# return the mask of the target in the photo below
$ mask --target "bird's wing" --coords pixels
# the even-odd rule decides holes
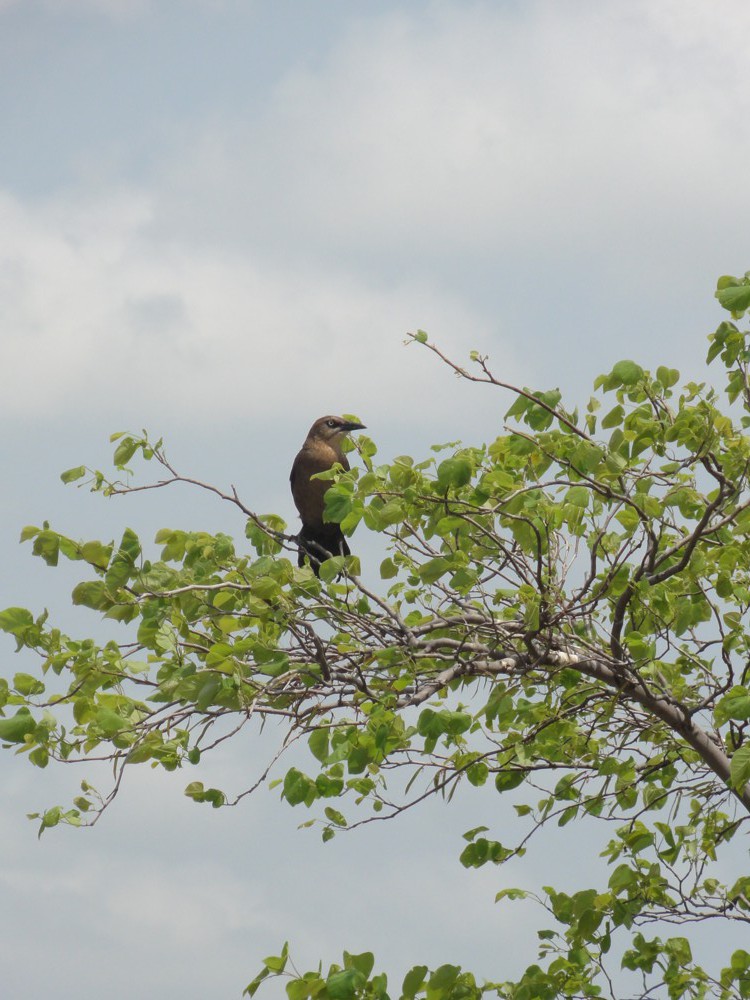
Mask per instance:
[[[298,479],[299,473],[299,453],[295,458],[291,469],[289,479],[293,491],[294,489],[296,480]]]
[[[326,446],[319,447],[303,447],[294,460],[290,475],[291,490],[294,501],[303,523],[304,524],[323,524],[324,496],[331,484],[327,481],[319,480],[312,480],[311,476],[329,469],[335,462],[339,462],[345,470],[350,468],[346,456]]]
[[[322,522],[323,496],[327,485],[320,481],[311,480],[311,475],[323,470],[326,466],[317,457],[314,453],[303,448],[295,458],[290,475],[291,490],[294,501],[303,523],[306,524]]]
[[[305,501],[310,487],[310,471],[308,467],[309,464],[306,456],[303,451],[300,451],[295,458],[290,473],[290,477],[291,490],[295,505],[304,522],[304,511],[307,505]]]

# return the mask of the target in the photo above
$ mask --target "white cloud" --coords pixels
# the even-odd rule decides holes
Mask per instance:
[[[371,287],[360,277],[293,264],[285,268],[246,251],[204,250],[187,241],[170,244],[149,239],[148,228],[155,209],[148,195],[130,192],[99,200],[60,199],[27,206],[5,194],[0,204],[4,222],[0,239],[0,260],[5,277],[0,294],[0,320],[3,342],[2,409],[10,415],[97,411],[102,416],[142,409],[147,416],[177,409],[187,422],[211,423],[235,415],[261,417],[271,412],[304,410],[306,417],[324,408],[383,413],[411,393],[424,415],[446,408],[418,379],[425,362],[401,347],[405,329],[426,326],[449,341],[470,329],[473,346],[481,347],[489,335],[485,323],[430,281],[404,280],[387,289]]]
[[[147,11],[153,0],[35,0],[0,0],[0,10],[23,5],[30,6],[36,6],[50,11],[59,16],[80,13],[87,14],[91,13],[100,14],[118,19],[134,17]]]
[[[487,254],[539,256],[608,250],[647,245],[659,254],[680,234],[704,227],[726,207],[722,187],[744,187],[744,163],[750,144],[735,115],[750,99],[750,67],[745,56],[750,38],[750,19],[739,3],[724,3],[721,13],[700,3],[587,5],[538,3],[526,5],[444,4],[360,20],[322,65],[292,69],[283,77],[262,120],[219,122],[189,136],[190,149],[164,167],[177,193],[158,222],[215,238],[231,237],[294,257],[314,249],[364,262],[397,257],[414,270],[467,253],[473,260]],[[732,32],[707,31],[709,19],[730,15]],[[211,190],[209,199],[188,199],[187,191]]]
[[[741,0],[722,0],[709,4],[702,0],[639,0],[633,6],[637,12],[637,16],[656,29],[669,45],[679,50],[688,50],[691,57],[697,56],[701,59],[700,66],[706,65],[703,56],[708,55],[713,59],[719,58],[725,70],[732,74],[746,67],[747,35],[750,30],[750,8]],[[698,84],[699,76],[694,72],[693,81]]]
[[[420,325],[460,355],[490,345],[498,368],[517,369],[506,346],[510,317],[529,307],[552,309],[560,291],[544,287],[557,272],[578,274],[578,290],[607,281],[644,292],[690,267],[710,276],[736,258],[743,240],[733,220],[749,206],[744,177],[749,141],[735,114],[749,102],[750,69],[744,56],[750,25],[744,5],[725,3],[734,31],[709,33],[705,4],[661,2],[596,6],[538,3],[523,7],[441,5],[360,18],[316,67],[287,66],[270,104],[243,121],[194,119],[176,149],[154,153],[158,172],[139,187],[25,203],[7,194],[1,199],[2,331],[5,362],[2,404],[5,413],[58,413],[96,405],[102,412],[184,410],[186,421],[262,415],[284,398],[307,414],[326,408],[374,413],[411,397],[428,418],[445,407],[425,378],[425,363],[399,346],[404,331]],[[523,381],[533,381],[534,357],[525,359]]]
[[[99,194],[65,193],[37,202],[2,196],[0,329],[4,353],[2,408],[6,415],[98,412],[105,423],[134,411],[147,422],[166,411],[206,424],[288,410],[310,415],[329,408],[388,418],[404,405],[426,422],[447,411],[466,412],[466,396],[442,392],[443,381],[417,352],[400,347],[404,331],[421,325],[459,358],[472,347],[491,351],[496,368],[533,385],[535,367],[547,351],[566,353],[565,340],[545,320],[566,296],[585,317],[588,297],[600,295],[602,313],[627,300],[646,309],[666,285],[689,287],[704,302],[712,276],[740,261],[745,240],[735,220],[750,209],[744,174],[750,143],[736,116],[750,102],[750,70],[745,56],[750,24],[744,5],[725,2],[718,13],[732,22],[733,32],[711,32],[704,3],[654,3],[587,5],[536,3],[523,6],[439,4],[356,19],[317,64],[285,66],[270,102],[242,117],[196,116],[170,133],[138,186],[99,185]],[[525,314],[534,314],[535,351],[529,354]],[[517,364],[509,344],[527,355]],[[473,393],[473,406],[493,405]]]

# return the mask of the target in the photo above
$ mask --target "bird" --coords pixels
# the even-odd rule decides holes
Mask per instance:
[[[364,424],[328,414],[315,421],[293,463],[290,475],[292,496],[302,522],[302,527],[298,535],[299,546],[298,565],[303,566],[307,556],[310,560],[313,572],[319,576],[319,564],[334,555],[350,555],[350,549],[338,523],[324,522],[325,494],[330,485],[329,481],[310,478],[316,474],[327,470],[337,463],[348,471],[350,465],[342,449],[343,438],[352,431],[365,428]]]

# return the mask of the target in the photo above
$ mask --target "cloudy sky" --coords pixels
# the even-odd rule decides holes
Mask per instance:
[[[143,428],[165,437],[174,462],[187,473],[238,487],[248,505],[293,519],[286,479],[290,462],[313,418],[330,411],[359,413],[384,456],[423,453],[435,440],[491,440],[509,400],[485,388],[462,385],[426,351],[403,345],[405,331],[423,328],[459,361],[479,348],[506,379],[539,388],[560,387],[571,404],[585,399],[592,379],[624,356],[701,377],[707,336],[721,317],[712,295],[717,275],[747,270],[750,9],[744,0],[503,0],[472,2],[180,0],[0,0],[0,366],[3,463],[0,606],[50,607],[69,629],[97,627],[68,608],[74,573],[37,566],[17,540],[21,526],[46,520],[77,537],[113,537],[128,522],[146,537],[161,525],[243,530],[232,513],[186,493],[106,502],[60,484],[59,471],[80,463],[105,465],[110,431]],[[306,818],[264,791],[237,810],[213,812],[185,801],[181,775],[135,774],[109,814],[93,831],[51,831],[39,843],[25,813],[71,797],[84,772],[39,772],[3,753],[0,875],[4,989],[9,996],[87,996],[233,997],[288,936],[303,965],[374,946],[380,965],[399,975],[408,961],[461,963],[489,976],[513,974],[520,950],[530,962],[529,924],[491,904],[496,890],[516,878],[542,879],[541,861],[512,873],[464,872],[456,862],[465,828],[502,819],[498,804],[466,796],[461,812],[436,805],[398,825],[376,824],[326,845],[296,825]],[[202,777],[242,787],[270,747],[253,740],[225,751]],[[2,644],[2,673],[19,669],[8,642]]]

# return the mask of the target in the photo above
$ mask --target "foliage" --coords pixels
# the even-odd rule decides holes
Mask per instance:
[[[67,636],[41,616],[17,607],[0,612],[0,627],[39,656],[39,670],[0,682],[0,739],[37,765],[104,755],[115,764],[115,787],[101,795],[85,782],[70,808],[54,807],[42,814],[40,828],[94,822],[112,799],[128,766],[145,762],[171,770],[199,764],[203,755],[243,727],[270,717],[284,719],[288,738],[308,742],[308,770],[293,766],[275,780],[288,804],[310,808],[325,840],[376,815],[393,816],[431,794],[451,795],[460,782],[510,798],[518,823],[500,839],[485,826],[467,832],[460,863],[469,868],[500,864],[527,851],[540,829],[586,821],[604,823],[609,882],[572,893],[504,889],[497,901],[536,898],[553,926],[540,934],[538,954],[517,983],[481,983],[455,966],[414,967],[393,995],[370,955],[344,955],[343,965],[304,974],[288,971],[288,951],[268,959],[246,991],[252,997],[268,977],[286,976],[289,998],[527,998],[616,995],[611,966],[631,971],[643,997],[661,989],[671,997],[750,997],[750,953],[735,949],[707,969],[693,960],[689,938],[671,927],[713,919],[750,923],[750,874],[726,876],[750,808],[750,639],[745,622],[750,603],[750,387],[748,335],[726,320],[710,338],[708,361],[722,363],[727,403],[707,383],[682,385],[677,370],[660,366],[654,374],[625,359],[595,381],[595,393],[581,411],[565,409],[559,390],[539,392],[503,384],[479,354],[468,371],[443,356],[421,331],[413,336],[468,381],[487,383],[512,394],[504,432],[487,444],[440,446],[423,462],[404,456],[378,464],[374,442],[359,436],[360,467],[333,477],[326,510],[348,535],[360,524],[388,539],[378,587],[363,582],[356,557],[327,560],[318,578],[294,562],[295,538],[277,516],[253,513],[236,494],[181,476],[146,433],[114,435],[116,478],[80,465],[61,477],[107,495],[189,482],[235,505],[246,519],[246,540],[166,528],[155,536],[161,553],[151,557],[129,527],[118,544],[74,541],[46,525],[25,528],[22,537],[51,566],[62,557],[85,564],[89,576],[75,587],[72,600],[119,624],[127,637],[102,643]],[[717,297],[737,320],[750,305],[750,278],[720,278]],[[232,793],[192,780],[185,794],[216,808],[238,802],[258,785]],[[134,487],[127,466],[135,457],[158,465],[162,479]]]

